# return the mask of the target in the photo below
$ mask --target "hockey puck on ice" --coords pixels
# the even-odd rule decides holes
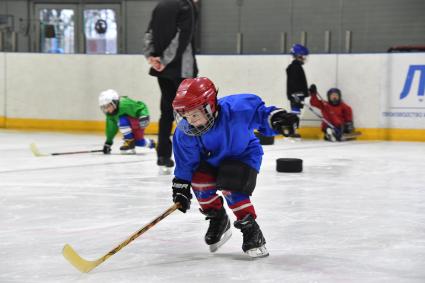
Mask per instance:
[[[255,132],[256,137],[259,139],[261,145],[273,145],[274,143],[274,136],[265,136],[257,132]]]
[[[302,172],[302,159],[292,158],[278,158],[280,159],[276,159],[276,171],[279,172],[295,173]]]

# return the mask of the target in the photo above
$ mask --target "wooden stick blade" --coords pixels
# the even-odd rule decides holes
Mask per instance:
[[[362,133],[358,131],[350,133],[342,134],[341,139],[342,140],[344,141],[348,140],[357,139],[355,138],[361,136]]]
[[[34,156],[38,157],[45,156],[47,155],[41,153],[40,152],[37,147],[35,143],[31,143],[30,145],[30,149]]]
[[[151,228],[174,211],[180,207],[181,207],[181,203],[174,203],[173,205],[149,223],[144,226],[106,254],[100,258],[94,261],[89,261],[84,259],[79,256],[71,246],[67,244],[64,246],[62,254],[75,268],[84,273],[86,273],[90,271],[99,265],[103,262],[126,246],[131,242]]]
[[[70,245],[66,244],[63,249],[62,253],[63,255],[68,261],[70,263],[77,269],[81,272],[86,273],[87,273],[96,267],[102,262],[101,260],[91,261],[86,260],[79,256],[75,251]]]

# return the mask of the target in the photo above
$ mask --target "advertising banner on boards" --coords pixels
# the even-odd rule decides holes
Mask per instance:
[[[425,56],[420,53],[414,53],[410,54],[400,54],[397,56],[388,56],[388,70],[383,70],[387,72],[386,85],[383,89],[389,93],[382,93],[384,98],[383,102],[382,113],[383,124],[390,128],[421,129],[425,129]]]

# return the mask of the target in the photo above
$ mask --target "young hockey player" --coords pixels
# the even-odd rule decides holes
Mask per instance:
[[[109,89],[100,93],[99,100],[99,106],[106,116],[106,140],[103,147],[103,153],[108,155],[111,151],[111,147],[115,136],[119,130],[123,135],[124,142],[120,149],[123,153],[130,152],[135,152],[135,146],[153,148],[155,147],[155,142],[151,139],[144,138],[144,131],[149,123],[149,114],[147,106],[142,101],[135,101],[125,96],[120,97],[116,91],[111,89]]]
[[[323,101],[318,98],[317,90],[315,85],[310,86],[310,92],[311,96],[310,103],[311,105],[320,109],[322,113],[323,119],[329,123],[322,121],[321,128],[325,135],[324,138],[329,141],[341,141],[342,134],[349,134],[354,132],[353,118],[352,111],[351,107],[342,101],[340,89],[336,88],[332,88],[328,90],[327,95],[328,102]],[[327,124],[330,123],[331,125]]]
[[[287,79],[287,97],[290,102],[291,112],[301,116],[301,111],[303,107],[302,103],[305,98],[309,96],[307,81],[303,66],[306,61],[306,59],[309,54],[309,50],[304,46],[300,44],[294,44],[292,47],[290,52],[293,56],[293,60],[290,64],[286,69]],[[291,137],[298,138],[302,137],[298,133],[294,133]]]
[[[227,96],[217,100],[217,90],[212,81],[202,78],[185,79],[180,85],[173,103],[177,127],[173,137],[173,147],[176,164],[172,185],[173,195],[173,201],[181,205],[179,209],[184,212],[189,209],[192,196],[190,189],[191,186],[202,212],[210,222],[205,237],[205,241],[211,252],[215,251],[231,237],[230,221],[223,205],[223,198],[217,194],[218,190],[222,191],[224,198],[236,217],[234,226],[243,233],[243,239],[242,250],[252,257],[264,257],[269,254],[265,246],[266,241],[256,221],[257,216],[250,198],[256,185],[256,180],[262,160],[263,151],[258,139],[254,136],[254,129],[265,135],[275,135],[280,133],[286,136],[292,134],[299,121],[297,115],[275,107],[266,107],[260,97],[253,94],[240,94]]]

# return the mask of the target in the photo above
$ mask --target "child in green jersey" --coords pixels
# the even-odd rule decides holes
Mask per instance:
[[[144,130],[149,124],[149,112],[147,106],[143,102],[133,100],[125,96],[120,97],[116,91],[111,89],[109,89],[100,93],[99,100],[99,106],[106,116],[106,140],[103,149],[103,154],[109,154],[111,151],[111,147],[115,136],[119,130],[123,134],[124,142],[120,149],[123,152],[135,152],[135,146],[155,148],[155,142],[151,139],[144,138]]]

